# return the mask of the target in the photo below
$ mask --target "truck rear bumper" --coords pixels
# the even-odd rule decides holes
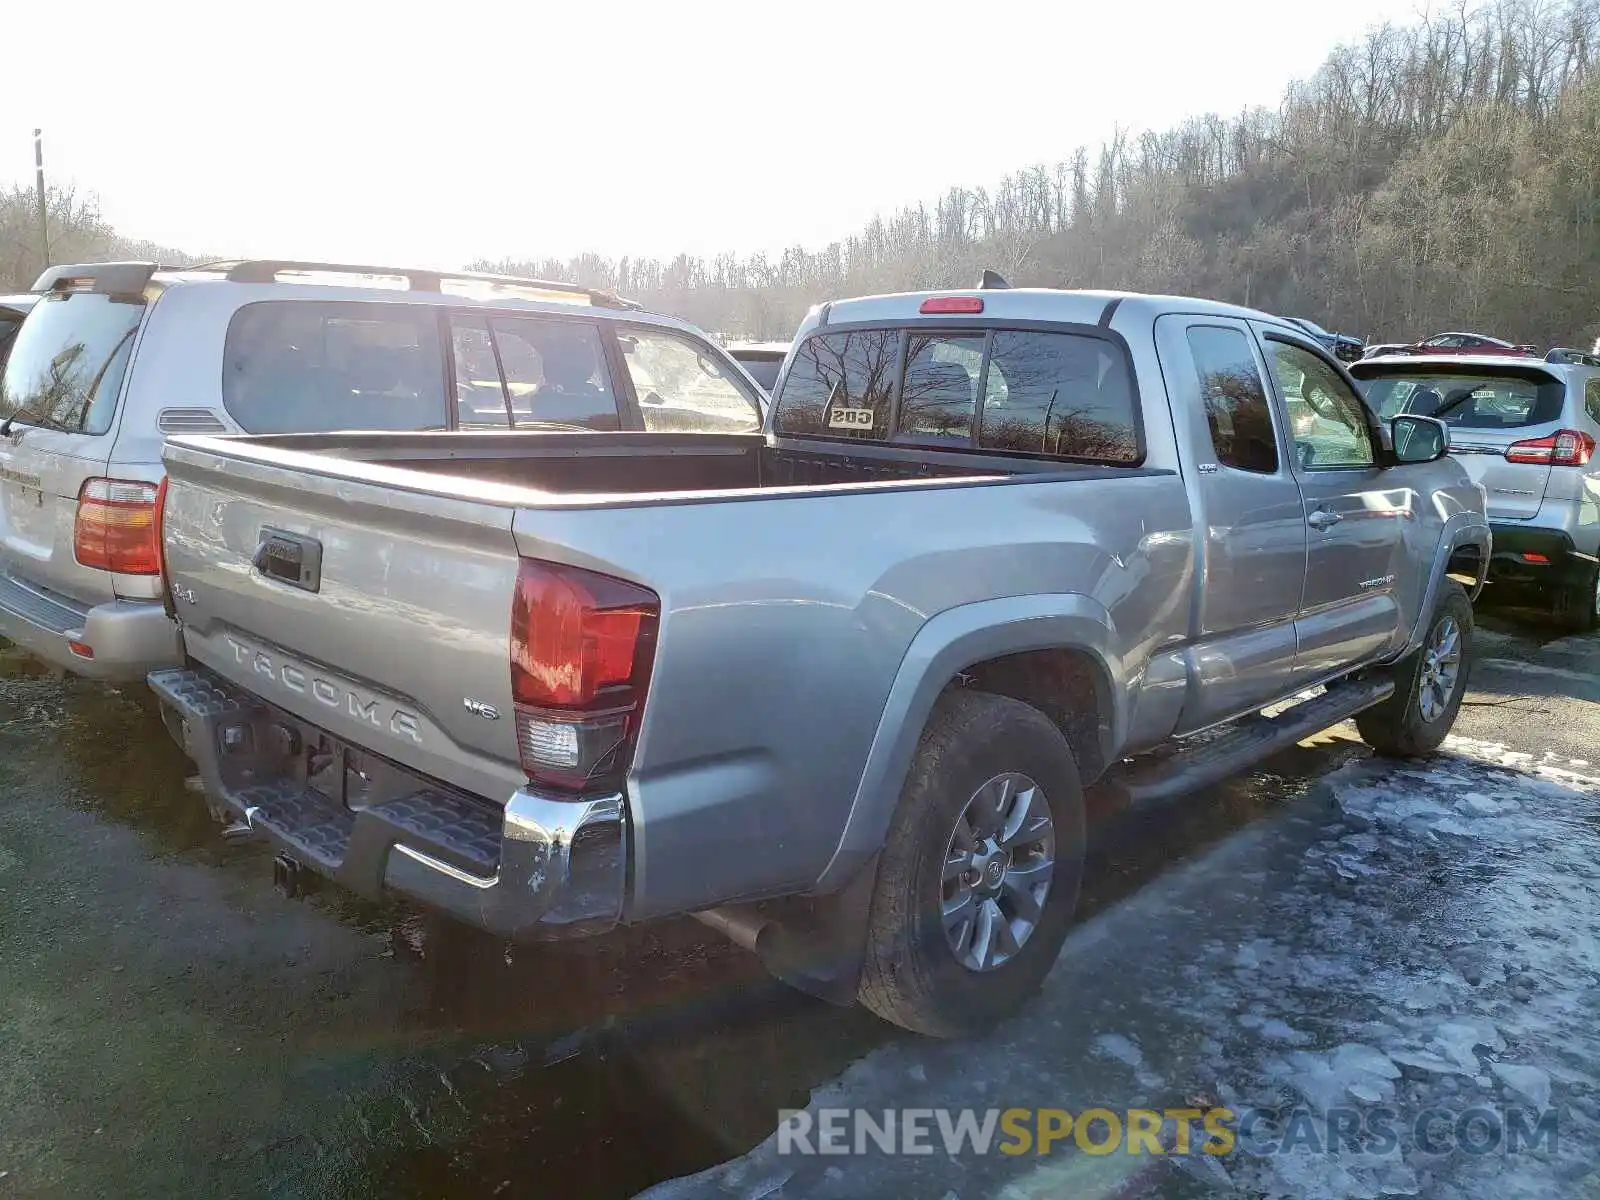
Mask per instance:
[[[178,630],[159,601],[117,600],[86,608],[0,570],[0,637],[7,638],[52,665],[89,678],[120,682],[143,679],[149,672],[182,664],[183,656]]]
[[[308,760],[327,751],[331,740],[318,728],[269,705],[202,667],[153,672],[149,677],[171,732],[196,763],[206,794],[217,815],[258,834],[301,865],[373,900],[395,891],[496,935],[539,939],[599,932],[620,920],[626,877],[626,802],[620,794],[578,799],[544,796],[522,788],[502,807],[462,795],[383,760],[363,757],[361,767],[341,765],[340,772],[363,770],[384,780],[381,798],[343,803],[307,781]]]

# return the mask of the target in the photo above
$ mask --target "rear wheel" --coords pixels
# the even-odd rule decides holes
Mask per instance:
[[[1555,589],[1552,596],[1552,614],[1557,623],[1565,630],[1576,633],[1586,633],[1595,629],[1600,622],[1600,570],[1593,570],[1581,579],[1564,584]]]
[[[948,1037],[976,1032],[1017,1011],[1036,990],[1055,961],[1075,910],[1083,866],[1084,822],[1082,790],[1073,754],[1059,729],[1037,709],[1008,697],[973,691],[954,691],[942,698],[928,722],[893,818],[875,882],[859,996],[863,1004],[891,1022],[924,1034]]]
[[[1448,579],[1436,604],[1420,649],[1389,668],[1396,689],[1387,700],[1356,715],[1355,722],[1363,740],[1381,753],[1405,757],[1422,756],[1436,750],[1452,728],[1465,693],[1471,658],[1474,625],[1471,603],[1460,585]]]

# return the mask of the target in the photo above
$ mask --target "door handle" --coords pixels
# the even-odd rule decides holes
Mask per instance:
[[[1319,531],[1325,530],[1336,524],[1342,520],[1342,516],[1335,512],[1320,509],[1312,512],[1307,519],[1307,523]]]

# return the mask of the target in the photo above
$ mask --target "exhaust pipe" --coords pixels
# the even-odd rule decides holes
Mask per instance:
[[[750,952],[760,954],[759,944],[762,933],[772,924],[769,920],[751,912],[733,908],[715,908],[692,913],[694,918],[725,936],[737,945]]]

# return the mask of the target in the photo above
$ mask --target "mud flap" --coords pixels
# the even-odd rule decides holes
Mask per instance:
[[[755,948],[768,972],[793,988],[843,1008],[856,1002],[865,949],[869,912],[879,865],[876,853],[840,892],[785,902],[773,921],[763,929]]]

